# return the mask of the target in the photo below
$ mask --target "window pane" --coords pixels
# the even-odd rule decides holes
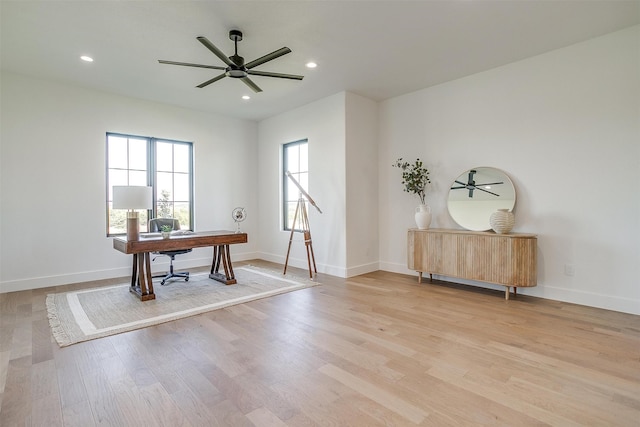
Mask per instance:
[[[296,207],[297,206],[297,202],[289,202],[286,204],[287,208],[287,213],[286,211],[287,217],[287,229],[291,229],[293,225],[293,221]]]
[[[148,211],[146,210],[142,210],[140,211],[139,212],[139,231],[142,232],[147,232],[148,230],[148,219],[149,221],[148,215]]]
[[[126,232],[126,210],[116,210],[112,209],[112,205],[110,202],[109,207],[109,227],[108,234],[120,234]]]
[[[287,153],[287,170],[293,173],[300,171],[299,164],[299,145],[297,145],[288,148]]]
[[[175,203],[174,208],[174,215],[173,217],[179,220],[181,230],[188,230],[189,228],[191,214],[190,213],[190,208],[189,203]]]
[[[190,197],[189,176],[184,174],[174,174],[174,201],[188,201]]]
[[[128,185],[128,172],[125,170],[114,169],[116,170],[109,170],[108,176],[109,182],[109,200],[112,200],[112,186],[123,186]]]
[[[189,151],[190,153],[190,146],[185,144],[174,144],[174,163],[173,167],[175,172],[187,173],[189,172],[190,160]]]
[[[112,136],[108,136],[108,163],[110,168],[127,169],[127,139],[122,137]]]
[[[158,172],[156,176],[157,176],[156,184],[157,192],[157,199],[159,200],[164,197],[168,200],[173,200],[173,174],[166,172]]]
[[[135,171],[131,170],[129,173],[129,178],[128,183],[124,184],[126,185],[135,186],[146,186],[147,184],[147,172],[145,171]]]
[[[299,170],[300,172],[304,172],[308,171],[308,144],[304,143],[306,144],[300,144],[299,147],[300,147],[299,154]],[[306,189],[305,185],[302,187]]]
[[[296,178],[303,189],[305,189],[306,192],[308,188],[308,173],[305,172],[305,173],[298,174],[298,175]]]
[[[170,172],[173,170],[173,144],[167,143],[158,142],[156,145],[156,165],[157,171],[161,171]]]
[[[287,201],[296,201],[299,197],[299,190],[297,187],[290,178],[287,178],[286,186],[287,194]]]
[[[170,218],[174,217],[173,208],[173,202],[169,200],[165,197],[158,199],[156,207],[156,213],[155,217],[160,218]]]
[[[129,139],[129,169],[134,169],[146,171],[147,167],[147,139]]]

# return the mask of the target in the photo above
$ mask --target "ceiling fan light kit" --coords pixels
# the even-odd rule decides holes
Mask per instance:
[[[305,76],[253,70],[256,67],[270,61],[292,52],[288,47],[284,47],[265,55],[246,64],[243,57],[238,55],[237,43],[243,39],[243,35],[240,30],[234,29],[229,31],[229,37],[234,43],[234,55],[228,57],[219,49],[205,37],[199,35],[196,39],[221,60],[222,60],[227,67],[163,60],[157,61],[162,64],[175,65],[220,70],[225,72],[198,85],[197,88],[203,88],[225,77],[235,78],[240,80],[257,93],[263,90],[249,78],[250,75],[298,80],[302,80]]]

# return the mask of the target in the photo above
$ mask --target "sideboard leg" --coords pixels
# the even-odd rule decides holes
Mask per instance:
[[[517,296],[517,287],[514,286],[513,289],[514,297]]]
[[[422,273],[420,270],[418,273],[418,282],[419,284],[422,283]]]
[[[508,300],[509,300],[510,288],[511,287],[507,286],[505,288],[505,299]]]

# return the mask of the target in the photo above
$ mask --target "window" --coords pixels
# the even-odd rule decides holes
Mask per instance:
[[[111,133],[107,133],[107,236],[126,233],[126,210],[112,209],[112,187],[124,185],[153,187],[153,210],[140,212],[140,231],[147,231],[148,218],[169,217],[178,219],[182,229],[193,230],[193,143]]]
[[[306,139],[289,143],[283,145],[283,169],[282,173],[283,185],[283,230],[291,230],[298,200],[301,196],[298,188],[286,174],[287,170],[291,174],[304,190],[308,192],[308,142]]]

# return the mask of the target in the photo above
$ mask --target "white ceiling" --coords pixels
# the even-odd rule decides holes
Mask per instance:
[[[4,70],[124,95],[252,120],[260,120],[342,91],[349,91],[378,101],[476,73],[640,23],[640,1],[543,0],[391,1],[49,1],[0,0],[1,66]],[[245,39],[239,43],[239,53],[248,62],[286,45],[294,52],[255,68],[259,70],[306,75],[303,81],[258,77],[251,78],[265,91],[256,95],[240,81],[227,77],[200,90],[195,86],[217,75],[219,71],[159,64],[158,59],[214,65],[224,64],[195,39],[203,35],[228,55],[233,54],[233,43],[228,37],[229,29],[241,29]],[[306,69],[304,64],[311,59],[319,64],[315,70]],[[96,60],[92,63],[81,62],[79,55],[90,55]],[[251,94],[252,100],[242,101],[242,94]]]

